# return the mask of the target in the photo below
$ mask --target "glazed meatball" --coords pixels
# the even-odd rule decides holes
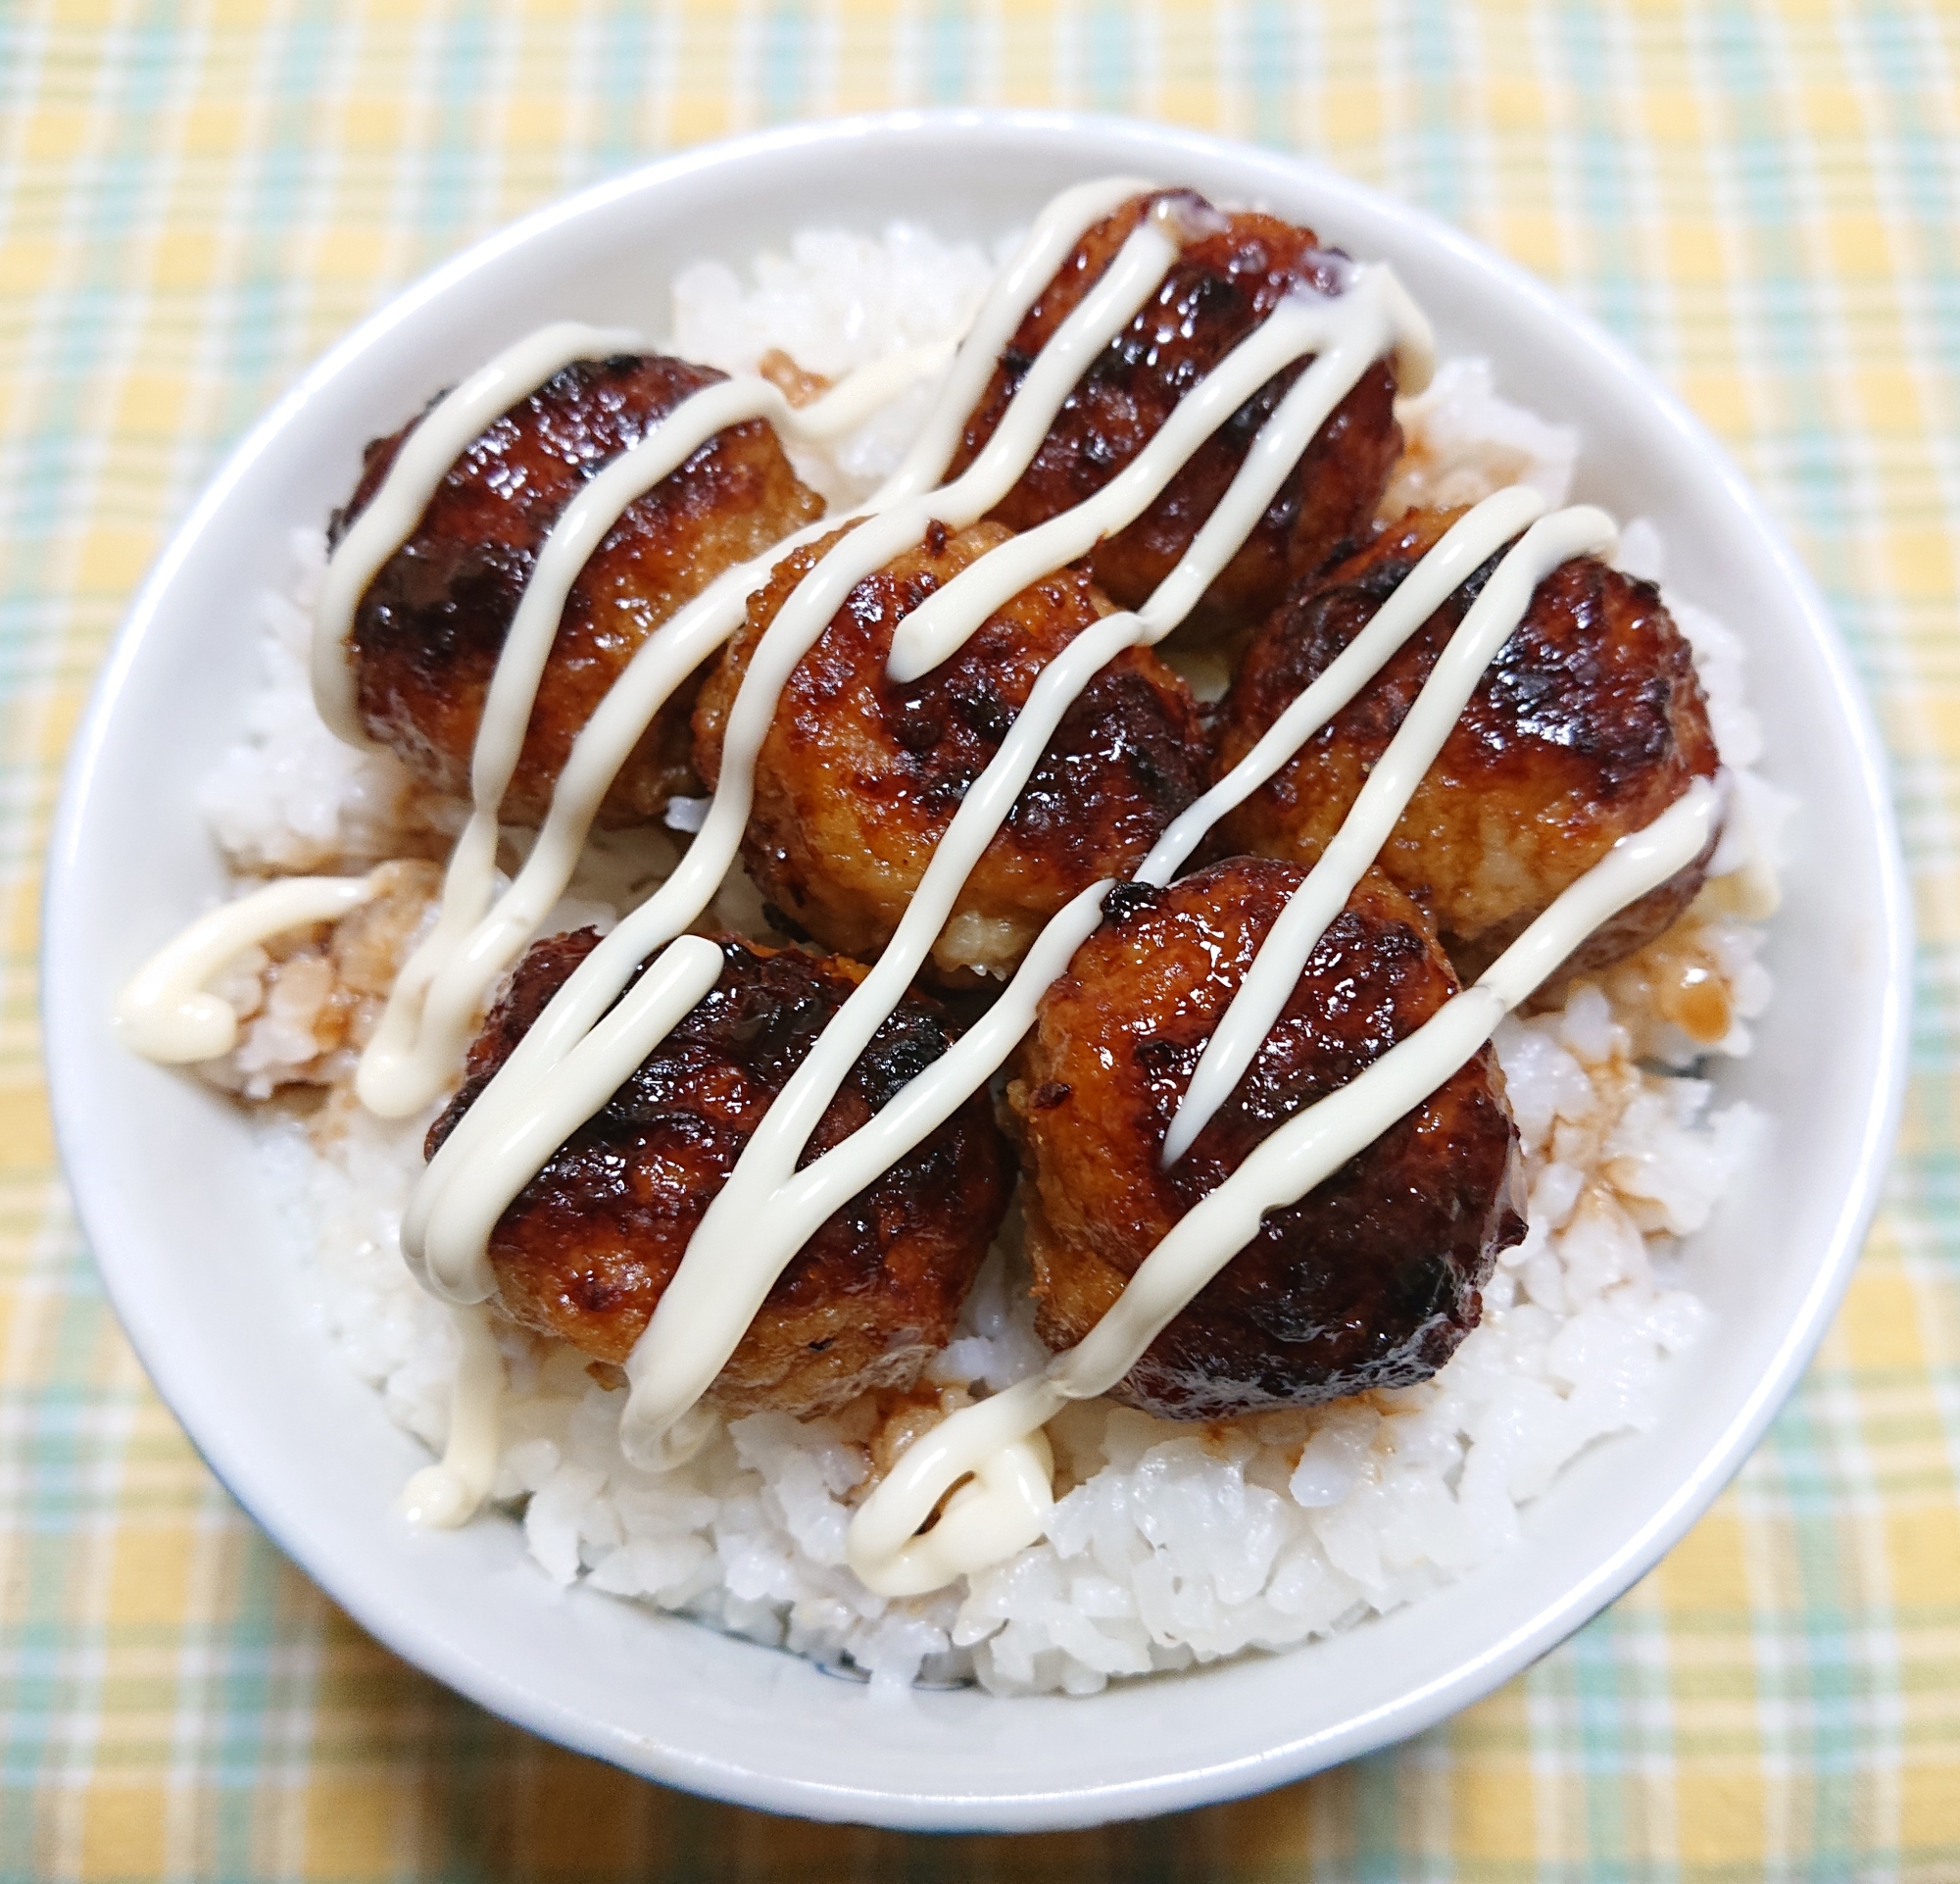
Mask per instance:
[[[1166,1132],[1203,1048],[1302,871],[1277,860],[1230,859],[1159,890],[1124,884],[1110,894],[1104,920],[1045,998],[1008,1096],[1030,1176],[1022,1188],[1041,1336],[1056,1349],[1074,1346],[1101,1318],[1152,1248],[1280,1124],[1341,1087],[1436,1013],[1459,986],[1416,907],[1387,880],[1372,872],[1328,928],[1252,1066],[1185,1155],[1168,1172],[1159,1164]],[[1512,1122],[1494,1055],[1487,1047],[1425,1102],[1296,1204],[1266,1215],[1257,1234],[1169,1325],[1113,1394],[1128,1404],[1170,1418],[1220,1418],[1416,1382],[1438,1370],[1480,1317],[1480,1291],[1500,1252],[1524,1235]]]
[[[1498,653],[1380,855],[1380,868],[1427,908],[1462,972],[1476,974],[1620,837],[1646,825],[1719,763],[1690,650],[1652,586],[1587,556],[1568,561],[1539,584],[1523,620]],[[1414,634],[1381,671],[1274,779],[1220,824],[1221,846],[1312,864],[1339,827],[1454,630],[1500,559],[1494,557]],[[1227,770],[1351,641],[1457,514],[1413,513],[1281,605],[1251,644],[1224,707],[1217,771]],[[1601,967],[1643,945],[1677,917],[1699,889],[1712,849],[1594,934],[1568,963],[1566,972]]]
[[[892,683],[884,668],[898,621],[1008,533],[989,523],[955,534],[935,523],[920,546],[858,584],[791,676],[760,752],[744,854],[751,875],[787,921],[829,946],[858,956],[874,956],[890,938],[960,801],[994,756],[1044,667],[1109,607],[1082,572],[1065,570],[1024,591],[982,624],[958,653],[912,684]],[[1127,872],[1202,786],[1209,753],[1198,710],[1185,684],[1149,650],[1128,650],[1102,669],[1068,711],[1006,820],[983,854],[933,952],[937,971],[956,980],[1010,971],[1045,921],[1072,896],[1101,877]],[[798,550],[782,562],[702,692],[696,711],[696,761],[705,779],[718,778],[725,719],[758,641],[827,544]]]
[[[1321,248],[1313,231],[1256,212],[1221,214],[1190,190],[1136,197],[1090,229],[1022,321],[969,420],[952,470],[963,471],[990,438],[1044,345],[1096,283],[1152,205],[1165,200],[1192,235],[1155,295],[1093,364],[1058,413],[1032,464],[992,516],[1011,530],[1027,529],[1092,497],[1136,458],[1183,397],[1288,296],[1304,291],[1337,292],[1348,266],[1345,256]],[[1186,631],[1194,637],[1232,635],[1262,619],[1291,581],[1311,572],[1372,517],[1402,444],[1393,408],[1397,382],[1391,360],[1375,362],[1334,411],[1247,541],[1196,609]],[[1093,577],[1120,607],[1139,608],[1180,559],[1241,467],[1255,434],[1304,369],[1302,361],[1277,374],[1198,450],[1146,513],[1084,559]]]
[[[681,1262],[688,1241],[763,1115],[863,972],[856,964],[726,939],[717,984],[517,1197],[495,1227],[488,1249],[503,1310],[521,1324],[564,1340],[603,1363],[624,1363]],[[1010,1179],[1006,1149],[980,1094],[818,1229],[785,1269],[709,1396],[731,1414],[766,1407],[805,1416],[835,1408],[867,1389],[907,1386],[951,1335],[957,1313],[1004,1212]],[[909,995],[882,1026],[822,1117],[803,1164],[843,1140],[946,1050],[957,1032],[935,1001]],[[598,937],[589,929],[533,945],[470,1051],[466,1083],[428,1135],[431,1157]]]
[[[467,795],[471,752],[491,677],[546,535],[583,485],[689,396],[724,374],[655,354],[571,363],[477,437],[447,473],[412,535],[375,574],[357,608],[350,642],[362,719],[371,738],[395,751],[437,791]],[[798,481],[770,425],[759,420],[722,430],[624,513],[571,586],[502,817],[512,823],[539,824],[574,739],[642,643],[714,577],[822,515],[822,501]],[[687,723],[696,678],[656,717],[606,797],[600,822],[625,825],[657,817],[670,796],[694,789]],[[332,528],[336,541],[375,494],[412,425],[368,447],[362,480]]]

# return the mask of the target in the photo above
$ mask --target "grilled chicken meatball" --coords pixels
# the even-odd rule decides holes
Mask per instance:
[[[752,877],[787,919],[826,945],[858,956],[876,955],[890,938],[963,797],[994,756],[1045,665],[1109,608],[1083,573],[1066,570],[1025,590],[984,622],[959,652],[914,683],[894,685],[884,668],[898,621],[1009,533],[990,523],[954,534],[935,523],[921,546],[859,583],[792,674],[760,752],[744,853]],[[1011,970],[1046,919],[1090,882],[1129,870],[1202,786],[1208,753],[1197,707],[1184,683],[1148,650],[1128,650],[1102,669],[1070,707],[1008,818],[983,854],[934,950],[936,969],[955,978]],[[752,602],[747,622],[703,689],[696,710],[696,762],[705,779],[718,778],[725,720],[759,640],[828,543],[793,552]]]
[[[466,796],[473,744],[490,679],[546,535],[583,485],[690,395],[725,375],[672,357],[628,355],[570,364],[478,436],[448,472],[407,542],[380,568],[358,606],[350,638],[361,716],[370,736],[395,751],[436,790]],[[572,585],[502,816],[508,823],[538,824],[574,739],[643,641],[716,575],[822,515],[822,501],[798,480],[766,421],[727,427],[625,511]],[[670,796],[693,788],[687,719],[696,683],[691,681],[649,726],[605,800],[600,822],[624,825],[657,817]],[[334,518],[335,541],[372,498],[414,423],[368,447],[364,472],[346,510]]]
[[[1328,929],[1253,1066],[1183,1158],[1166,1173],[1159,1165],[1165,1134],[1202,1050],[1302,871],[1279,861],[1240,857],[1157,890],[1127,884],[1111,892],[1103,922],[1045,998],[1008,1096],[1031,1177],[1022,1187],[1041,1336],[1056,1349],[1075,1345],[1102,1317],[1152,1249],[1279,1125],[1346,1083],[1437,1012],[1459,985],[1415,906],[1378,873],[1371,873]],[[1163,1331],[1113,1397],[1165,1417],[1218,1418],[1415,1382],[1437,1371],[1481,1315],[1480,1290],[1500,1251],[1523,1238],[1512,1125],[1494,1055],[1486,1048],[1425,1102],[1298,1202],[1267,1215],[1258,1233]]]
[[[1171,190],[1136,197],[1090,229],[1022,321],[968,421],[952,471],[964,471],[992,436],[1039,352],[1099,279],[1144,216],[1158,202],[1195,233],[1154,296],[1091,366],[1055,418],[1035,460],[992,516],[1012,530],[1025,530],[1094,496],[1138,455],[1183,397],[1288,296],[1304,291],[1337,292],[1348,265],[1343,255],[1321,248],[1313,231],[1259,213],[1220,214],[1193,191]],[[1372,516],[1402,445],[1393,407],[1396,384],[1393,363],[1377,361],[1336,408],[1247,541],[1196,609],[1187,630],[1197,636],[1231,633],[1262,619],[1290,582],[1312,571]],[[1100,543],[1084,561],[1089,572],[1119,607],[1140,607],[1185,552],[1244,462],[1250,442],[1305,367],[1300,362],[1274,376],[1195,453],[1152,505],[1128,527]]]
[[[1477,973],[1619,838],[1647,824],[1719,763],[1690,650],[1652,586],[1586,556],[1568,561],[1540,583],[1522,622],[1497,654],[1381,854],[1380,868],[1427,908],[1463,973]],[[1334,834],[1498,558],[1494,557],[1430,619],[1360,693],[1269,783],[1220,824],[1220,845],[1312,864]],[[1252,642],[1224,707],[1217,771],[1228,769],[1349,643],[1458,513],[1413,513],[1282,604]],[[1567,964],[1567,972],[1605,966],[1661,933],[1695,896],[1704,876],[1711,850],[1598,931]]]
[[[624,1363],[678,1266],[690,1238],[769,1106],[864,971],[853,962],[760,948],[732,937],[721,940],[725,966],[715,985],[591,1120],[564,1144],[500,1218],[488,1247],[503,1309],[516,1320],[607,1363]],[[869,1388],[906,1387],[951,1336],[957,1313],[1005,1210],[1009,1179],[1007,1152],[981,1094],[815,1231],[781,1275],[708,1397],[731,1414],[768,1407],[805,1416],[835,1408]],[[958,1031],[935,1001],[908,995],[876,1034],[819,1122],[804,1164],[848,1136],[946,1050]],[[588,929],[533,945],[470,1051],[465,1085],[428,1134],[431,1157],[598,938]]]

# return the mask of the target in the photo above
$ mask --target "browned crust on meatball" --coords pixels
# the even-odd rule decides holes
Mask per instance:
[[[587,481],[690,395],[725,375],[681,360],[651,354],[570,364],[478,436],[446,474],[411,538],[379,570],[357,607],[350,643],[364,726],[440,792],[467,795],[470,756],[491,677],[546,534]],[[572,744],[631,657],[656,629],[726,569],[755,556],[822,514],[822,501],[796,478],[771,426],[759,420],[722,430],[622,515],[572,585],[502,815],[508,822],[539,824]],[[599,821],[613,825],[645,821],[693,785],[688,719],[698,675],[653,719],[604,801]],[[415,422],[368,447],[363,475],[347,507],[333,521],[336,539],[371,499]]]
[[[1475,974],[1622,836],[1643,827],[1719,764],[1690,648],[1652,586],[1584,556],[1566,562],[1538,585],[1524,619],[1494,661],[1382,852],[1379,867],[1427,908],[1462,971]],[[1453,632],[1500,558],[1493,557],[1280,773],[1219,826],[1218,845],[1312,864],[1338,829]],[[1459,513],[1413,513],[1281,605],[1253,641],[1224,706],[1216,772],[1222,776],[1349,643]],[[1696,861],[1594,934],[1562,971],[1598,967],[1642,946],[1676,919],[1701,886],[1713,844]]]
[[[725,939],[720,979],[594,1117],[572,1135],[499,1219],[489,1246],[502,1308],[520,1324],[563,1339],[604,1363],[624,1362],[680,1264],[687,1242],[769,1106],[863,972],[857,964]],[[1004,1213],[1011,1167],[985,1096],[980,1094],[823,1224],[785,1268],[708,1397],[730,1414],[767,1407],[804,1416],[830,1410],[871,1388],[906,1387],[951,1336],[958,1310]],[[935,1001],[909,994],[883,1024],[823,1116],[803,1164],[845,1139],[949,1047],[957,1030]],[[466,1084],[428,1134],[431,1156],[598,938],[590,929],[533,945],[470,1051]]]
[[[1119,473],[1154,435],[1179,401],[1291,293],[1338,291],[1348,265],[1308,229],[1251,211],[1221,215],[1189,189],[1136,197],[1090,229],[1023,319],[967,423],[951,474],[964,471],[992,435],[1039,352],[1098,280],[1152,204],[1169,200],[1186,221],[1209,229],[1186,246],[1156,294],[1098,358],[1058,413],[1036,458],[992,517],[1013,530],[1025,530],[1088,499]],[[1313,571],[1372,517],[1401,448],[1393,364],[1374,363],[1332,414],[1245,544],[1196,609],[1186,631],[1195,637],[1228,635],[1263,618],[1290,582]],[[1128,527],[1099,544],[1084,562],[1097,581],[1118,606],[1138,608],[1180,559],[1241,467],[1255,434],[1304,369],[1299,362],[1276,375],[1198,450],[1152,506]]]
[[[1278,861],[1240,857],[1156,891],[1129,884],[1112,892],[1103,922],[1045,998],[1008,1097],[1031,1176],[1022,1187],[1041,1336],[1056,1349],[1075,1345],[1102,1317],[1152,1248],[1284,1121],[1344,1085],[1439,1010],[1459,985],[1415,906],[1378,873],[1370,873],[1330,926],[1252,1066],[1182,1160],[1167,1173],[1159,1164],[1165,1134],[1204,1045],[1302,871]],[[1223,1417],[1411,1383],[1435,1373],[1481,1315],[1481,1290],[1500,1251],[1524,1235],[1510,1117],[1494,1054],[1487,1047],[1426,1101],[1297,1204],[1267,1215],[1258,1233],[1165,1329],[1113,1397],[1166,1417]]]
[[[922,544],[858,584],[790,677],[760,755],[743,857],[761,891],[791,922],[829,947],[866,957],[887,944],[957,807],[997,751],[1044,667],[1109,608],[1083,573],[1064,570],[1024,591],[984,622],[958,653],[913,684],[892,683],[884,669],[898,621],[1008,533],[990,523],[954,534],[935,523]],[[1199,711],[1185,683],[1148,650],[1130,649],[1102,669],[1068,711],[1010,814],[972,872],[934,954],[942,973],[1010,970],[1044,922],[1072,896],[1101,877],[1127,872],[1202,787],[1208,751]],[[759,641],[828,543],[798,550],[782,561],[702,692],[696,708],[696,765],[710,783],[718,778],[726,719]]]

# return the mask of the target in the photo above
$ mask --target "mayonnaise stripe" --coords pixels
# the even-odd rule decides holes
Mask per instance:
[[[477,1181],[458,1193],[454,1208],[436,1220],[426,1254],[427,1269],[445,1277],[462,1274],[482,1285],[479,1300],[491,1294],[494,1281],[481,1258],[498,1218],[531,1179],[589,1117],[580,1089],[566,1105],[563,1083],[543,1082],[535,1103],[476,1165]],[[580,1046],[609,1094],[623,1085],[646,1057],[642,1034],[663,1037],[705,998],[718,980],[723,961],[720,947],[704,937],[682,936],[657,959]],[[439,1291],[452,1301],[467,1300],[471,1287],[448,1286]],[[466,1260],[453,1258],[450,1247],[460,1239],[468,1253]]]
[[[448,1437],[441,1463],[414,1473],[401,1495],[400,1508],[409,1520],[434,1528],[453,1528],[468,1520],[491,1490],[498,1463],[505,1368],[486,1309],[466,1308],[453,1311],[453,1324],[460,1354],[452,1389]]]
[[[882,488],[876,501],[889,505],[924,493],[940,483],[956,451],[971,413],[991,379],[1003,352],[1060,267],[1089,230],[1130,199],[1156,186],[1142,178],[1115,176],[1092,180],[1063,191],[1047,204],[1013,258],[996,278],[959,348],[947,382],[894,476]]]
[[[346,643],[361,598],[380,568],[414,533],[431,498],[459,457],[488,426],[574,361],[643,351],[647,342],[633,331],[566,322],[538,328],[499,354],[428,409],[401,445],[380,486],[333,552],[316,607],[312,653],[312,679],[317,706],[327,726],[343,741],[363,748],[370,744],[361,718]]]
[[[850,1565],[870,1588],[888,1595],[916,1594],[995,1562],[1036,1538],[1036,1497],[1020,1475],[991,1463],[1027,1439],[1069,1401],[1105,1394],[1129,1372],[1159,1333],[1254,1235],[1265,1213],[1294,1204],[1448,1079],[1484,1046],[1505,1013],[1524,999],[1600,923],[1664,882],[1698,856],[1716,827],[1718,793],[1698,779],[1686,795],[1644,830],[1620,840],[1606,858],[1567,888],[1482,978],[1346,1086],[1279,1126],[1230,1176],[1190,1211],[1147,1258],[1115,1303],[1078,1346],[1054,1358],[1041,1373],[946,1419],[912,1444],[857,1512],[846,1542]],[[969,1471],[980,1476],[958,1543],[913,1535],[948,1492]]]
[[[295,877],[278,879],[207,913],[152,956],[121,991],[114,1014],[116,1027],[133,1051],[163,1064],[188,1064],[220,1057],[232,1049],[238,1037],[238,1016],[230,1004],[202,985],[249,949],[291,929],[339,918],[373,896],[376,886],[373,876],[359,878]]]
[[[1501,544],[1536,521],[1545,509],[1543,496],[1522,484],[1496,491],[1456,521],[1404,578],[1348,646],[1286,710],[1241,762],[1171,823],[1135,873],[1137,880],[1160,886],[1170,882],[1213,826],[1285,768],[1310,737],[1352,701],[1408,638]]]
[[[417,1186],[402,1232],[405,1251],[429,1288],[461,1305],[492,1293],[488,1236],[524,1184],[714,985],[723,962],[716,944],[688,935],[736,856],[753,803],[755,764],[790,676],[858,582],[916,544],[934,521],[959,530],[988,514],[1024,472],[1083,372],[1158,290],[1188,231],[1177,201],[1155,203],[1030,366],[993,435],[958,480],[938,486],[1003,350],[1088,228],[1150,185],[1111,177],[1066,192],[1050,205],[987,297],[904,465],[863,508],[808,529],[717,579],[648,639],[574,743],[530,859],[493,907],[498,821],[566,602],[581,570],[629,507],[726,426],[760,419],[805,438],[840,435],[911,379],[945,367],[945,349],[885,360],[800,411],[760,378],[721,381],[690,397],[591,481],[547,536],[489,691],[471,762],[473,814],[452,857],[437,929],[402,974],[362,1071],[361,1095],[379,1112],[408,1113],[433,1097],[461,1052],[483,997],[564,888],[606,792],[657,712],[740,622],[751,595],[787,552],[853,524],[796,586],[755,650],[725,726],[721,771],[702,828],[674,875],[590,953],[461,1120]],[[1154,643],[1191,613],[1246,541],[1329,417],[1374,361],[1393,353],[1404,392],[1420,388],[1434,361],[1427,324],[1387,268],[1352,268],[1337,296],[1292,296],[1187,394],[1133,461],[1093,497],[981,557],[897,625],[887,670],[903,684],[938,667],[1011,597],[1136,521],[1209,436],[1276,374],[1310,357],[1185,554],[1139,612],[1101,619],[1045,667],[1007,735],[951,821],[887,950],[839,1011],[752,1135],[627,1363],[632,1390],[620,1436],[631,1458],[671,1463],[702,1438],[696,1407],[787,1263],[817,1226],[977,1093],[1037,1016],[1040,1000],[1098,923],[1106,882],[1081,893],[1046,926],[993,1010],[861,1129],[800,1171],[796,1165],[836,1091],[931,953],[972,870],[1016,802],[1070,703],[1124,648]],[[951,1418],[910,1448],[854,1521],[850,1560],[868,1583],[892,1594],[927,1590],[1040,1536],[1052,1504],[1052,1462],[1039,1426],[1063,1403],[1110,1388],[1272,1209],[1293,1201],[1446,1080],[1593,926],[1693,859],[1716,818],[1717,794],[1700,784],[1571,887],[1485,977],[1338,1093],[1285,1123],[1175,1227],[1090,1334],[1036,1378]],[[1201,1057],[1166,1142],[1166,1163],[1180,1156],[1250,1064],[1319,939],[1388,837],[1484,671],[1552,567],[1612,540],[1611,521],[1586,509],[1543,519],[1538,498],[1515,490],[1490,499],[1444,536],[1351,644],[1217,786],[1171,823],[1137,874],[1168,883],[1213,823],[1274,775],[1502,541],[1525,532],[1472,606],[1341,829],[1273,926]],[[331,563],[316,622],[315,683],[322,714],[343,737],[365,744],[344,642],[362,594],[473,437],[571,360],[645,349],[635,336],[562,322],[509,348],[424,415]],[[480,1310],[465,1308],[452,1456],[416,1481],[427,1521],[459,1521],[488,1490],[501,1364]],[[210,918],[133,983],[124,1005],[160,1037],[218,1039],[229,1012],[194,984],[222,966],[219,947],[278,915],[270,908]],[[328,888],[292,886],[292,910],[326,907]],[[333,887],[335,914],[369,890]]]
[[[1215,508],[1180,564],[1185,573],[1166,578],[1144,611],[1159,635],[1184,619],[1215,574],[1239,548],[1320,425],[1367,369],[1397,337],[1387,322],[1386,270],[1357,270],[1347,293],[1340,297],[1293,296],[1233,349],[1176,407],[1142,451],[1100,491],[969,566],[899,623],[888,662],[888,674],[901,684],[914,680],[952,656],[988,617],[1033,581],[1077,560],[1143,515],[1199,448],[1271,379],[1303,355],[1320,351],[1296,412],[1307,417],[1296,444],[1254,455],[1240,469],[1248,486]],[[1246,502],[1254,489],[1261,495],[1256,505]]]
[[[1281,481],[1335,406],[1390,340],[1379,292],[1356,280],[1352,305],[1314,304],[1261,356],[1254,336],[1240,344],[1238,374],[1207,407],[1201,390],[1188,396],[1172,419],[1197,414],[1181,435],[1185,449],[1237,410],[1298,343],[1333,344],[1270,418],[1209,521],[1141,614],[1106,618],[1088,629],[1044,669],[1011,729],[941,838],[891,942],[772,1105],[696,1231],[687,1256],[626,1364],[632,1394],[621,1431],[630,1457],[659,1459],[662,1437],[717,1375],[779,1274],[823,1217],[785,1209],[784,1187],[818,1121],[858,1057],[923,966],[972,869],[1004,822],[1063,715],[1097,672],[1125,648],[1167,632],[1179,620],[1159,604],[1165,589],[1191,607],[1250,534]],[[1116,509],[1091,516],[1107,491],[1057,521],[1090,517],[1059,539],[1029,531],[975,563],[898,627],[946,598],[958,596],[961,606],[939,619],[953,649],[964,642],[978,619],[1065,558],[1070,543],[1092,542],[1131,506],[1141,509],[1171,475],[1160,467],[1129,489]],[[967,577],[1013,558],[1009,575],[960,590]],[[1346,315],[1347,328],[1327,324],[1329,308]],[[1283,440],[1282,450],[1258,449],[1270,434]]]
[[[792,593],[756,649],[725,726],[720,778],[704,822],[674,874],[611,933],[568,979],[423,1173],[403,1225],[404,1250],[416,1250],[449,1180],[504,1123],[504,1110],[523,1108],[530,1084],[570,1053],[647,956],[676,936],[705,910],[736,856],[752,806],[755,763],[788,677],[859,580],[918,542],[934,517],[958,528],[990,511],[1020,476],[1080,374],[1155,291],[1177,251],[1154,218],[1136,228],[1093,289],[1066,319],[1027,374],[991,441],[956,483],[864,519],[821,559]],[[430,1273],[434,1287],[472,1291],[481,1277]]]
[[[653,719],[696,669],[713,654],[741,621],[752,590],[764,580],[773,562],[835,525],[820,521],[777,544],[763,556],[725,571],[641,645],[575,739],[555,788],[544,824],[513,882],[439,966],[423,1002],[416,1037],[416,1060],[434,1065],[433,1081],[425,1064],[410,1074],[424,1104],[450,1075],[489,990],[511,965],[567,885],[605,796]],[[380,1074],[363,1060],[362,1097],[394,1110],[403,1102],[373,1091]]]
[[[1617,538],[1611,518],[1592,507],[1573,507],[1535,522],[1497,568],[1457,627],[1332,840],[1277,917],[1205,1047],[1168,1130],[1161,1158],[1166,1168],[1179,1160],[1239,1082],[1274,1026],[1323,934],[1380,853],[1458,719],[1487,669],[1523,619],[1539,581],[1574,555],[1609,552]]]
[[[1137,637],[1140,624],[1135,615],[1116,615],[1093,623],[1044,668],[1010,730],[945,831],[891,941],[770,1105],[690,1241],[688,1252],[625,1365],[632,1392],[621,1435],[629,1457],[653,1455],[662,1434],[691,1407],[721,1369],[785,1265],[824,1219],[784,1209],[783,1189],[810,1136],[858,1059],[908,990],[950,916],[968,875],[1009,813],[1060,720],[1089,679]]]

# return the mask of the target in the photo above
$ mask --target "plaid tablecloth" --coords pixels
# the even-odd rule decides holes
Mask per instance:
[[[8,1878],[820,1878],[1960,1879],[1960,1166],[1954,1134],[1960,783],[1960,14],[1912,0],[1325,0],[1319,5],[931,0],[717,5],[706,0],[0,0],[0,1874]],[[1849,636],[1889,738],[1923,926],[1915,1075],[1902,1149],[1871,1247],[1821,1359],[1735,1487],[1664,1564],[1599,1621],[1491,1700],[1408,1745],[1267,1797],[1147,1825],[1035,1840],[919,1839],[794,1824],[672,1794],[546,1746],[439,1689],[364,1637],[271,1548],[212,1480],[145,1383],[104,1300],[55,1169],[37,1057],[34,950],[40,852],[65,743],[131,587],[224,449],[319,349],[424,267],[524,209],[647,156],[762,123],[900,103],[1064,104],[1176,120],[1309,152],[1438,212],[1539,272],[1616,329],[1726,437],[1792,532]]]

